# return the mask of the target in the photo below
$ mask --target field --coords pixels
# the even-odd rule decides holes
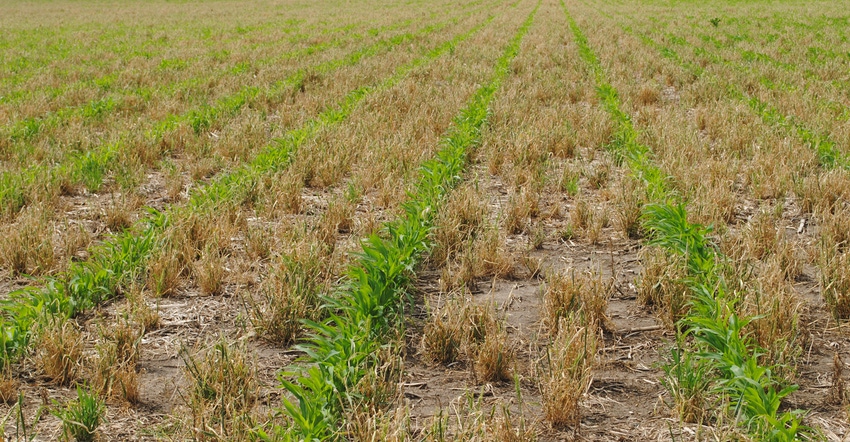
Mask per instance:
[[[0,1],[0,429],[7,440],[170,440],[545,441],[850,440],[850,392],[845,371],[850,348],[850,1],[531,0],[195,1]]]

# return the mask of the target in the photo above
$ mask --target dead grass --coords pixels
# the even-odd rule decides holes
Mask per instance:
[[[181,200],[184,188],[183,176],[176,167],[166,172],[165,189],[166,196],[169,202],[176,203]]]
[[[445,293],[462,288],[473,290],[476,283],[483,278],[510,278],[515,276],[515,269],[516,260],[506,246],[506,239],[497,226],[487,225],[480,228],[478,234],[458,245],[458,249],[450,261],[446,262],[441,271],[440,290]]]
[[[14,404],[19,398],[19,392],[21,381],[4,369],[1,376],[0,374],[0,402],[9,405]]]
[[[156,297],[173,295],[180,285],[180,276],[184,269],[181,265],[179,252],[170,244],[165,244],[151,257],[148,265],[147,286],[153,293]]]
[[[217,295],[221,293],[224,288],[226,271],[225,266],[225,256],[219,251],[219,247],[212,245],[208,245],[201,254],[198,260],[193,264],[193,274],[195,282],[203,294],[208,295]]]
[[[65,226],[64,233],[62,236],[62,253],[64,258],[68,261],[78,258],[77,254],[83,250],[87,249],[92,240],[92,235],[84,225],[80,224],[69,224]]]
[[[465,245],[478,235],[482,229],[487,211],[484,196],[473,182],[463,186],[452,193],[445,206],[437,216],[433,235],[435,244],[431,251],[429,259],[434,265],[439,266],[445,265],[451,260],[455,260],[463,250]]]
[[[260,286],[259,299],[246,299],[251,322],[263,338],[280,345],[287,345],[295,341],[300,335],[303,319],[318,320],[319,297],[328,290],[333,273],[326,267],[318,248],[313,244],[292,244],[292,253],[279,257],[269,276]]]
[[[574,269],[569,269],[559,272],[553,272],[546,275],[546,286],[543,295],[546,315],[544,321],[552,336],[557,336],[563,318],[582,317],[582,322],[595,329],[612,330],[612,326],[607,315],[608,300],[611,294],[612,284],[603,282],[602,276],[596,271],[578,272]]]
[[[88,376],[93,389],[105,398],[116,399],[132,404],[138,403],[140,395],[136,364],[139,358],[139,348],[143,331],[139,329],[126,318],[119,320],[117,324],[100,328],[100,341],[96,347],[97,354],[90,366],[91,372]]]
[[[826,304],[836,319],[845,319],[850,318],[850,253],[842,253],[832,254],[824,251],[818,261],[820,272],[820,277],[819,281],[821,293]]]
[[[476,253],[479,258],[480,266],[476,277],[489,277],[507,279],[511,278],[514,272],[515,260],[512,254],[508,251],[505,243],[506,239],[497,227],[490,226],[477,238],[476,245]]]
[[[772,260],[760,268],[757,276],[738,270],[736,279],[740,293],[744,301],[741,308],[744,313],[754,318],[749,327],[754,338],[761,348],[765,349],[764,359],[776,365],[774,369],[774,375],[792,379],[796,370],[797,362],[802,353],[802,334],[800,328],[800,316],[803,304],[778,261]]]
[[[466,333],[463,329],[463,314],[457,311],[458,305],[453,308],[445,308],[433,313],[429,321],[424,327],[421,347],[424,355],[432,362],[446,365],[455,362],[460,358],[463,344]]]
[[[263,182],[262,190],[259,191],[259,201],[257,205],[258,214],[268,219],[280,219],[283,215],[301,213],[303,208],[302,197],[302,191],[304,187],[304,178],[298,174],[289,172],[273,175]]]
[[[141,199],[134,195],[123,195],[118,198],[112,200],[105,210],[104,217],[104,221],[108,229],[113,232],[119,232],[127,228],[132,224],[133,214],[141,205]]]
[[[258,225],[249,225],[245,234],[245,250],[249,258],[253,260],[264,260],[270,257],[274,244],[274,236],[272,230],[264,226]]]
[[[684,282],[687,273],[684,261],[678,257],[673,256],[658,248],[648,247],[641,250],[639,255],[643,269],[640,277],[637,281],[637,299],[639,303],[655,311],[660,316],[666,327],[673,329],[675,325],[687,312],[688,308],[687,303],[690,290]]]
[[[0,262],[4,268],[16,274],[40,275],[52,271],[56,263],[53,240],[53,226],[49,219],[47,210],[40,207],[36,206],[27,208],[18,215],[15,223],[5,228],[0,236]]]
[[[597,335],[593,326],[581,326],[576,319],[560,318],[557,328],[557,333],[552,343],[548,348],[545,363],[540,381],[543,398],[543,413],[546,421],[556,428],[570,428],[575,433],[579,432],[582,414],[580,403],[590,385],[592,378],[591,371],[596,359]]]
[[[659,102],[660,98],[660,94],[655,86],[650,84],[644,84],[640,89],[637,96],[636,100],[638,104],[642,106],[646,106],[653,105]]]
[[[132,322],[141,326],[145,332],[155,330],[159,328],[161,324],[161,319],[158,306],[151,308],[148,298],[142,290],[131,290],[126,293],[126,297],[128,302],[129,315]]]
[[[840,357],[838,352],[835,351],[833,359],[833,368],[832,379],[827,402],[832,404],[844,406],[848,404],[848,393],[844,376],[844,364]]]
[[[469,389],[446,408],[441,408],[437,414],[427,420],[421,428],[417,428],[413,433],[418,435],[421,439],[429,441],[444,441],[448,440],[470,442],[474,441],[493,442],[501,441],[520,442],[537,440],[539,430],[521,413],[514,415],[506,405],[491,405],[482,400],[482,395],[473,389]],[[521,398],[515,399],[522,406]]]
[[[317,228],[317,237],[332,251],[340,234],[345,234],[350,233],[353,227],[353,215],[355,210],[355,206],[353,202],[343,197],[337,197],[329,202],[327,209],[323,213]]]
[[[844,173],[837,170],[830,171],[806,175],[801,179],[797,180],[795,193],[800,197],[801,203],[801,208],[804,213],[821,213],[830,212],[837,208],[841,207],[841,202],[850,200],[850,178]]]
[[[481,382],[505,382],[511,380],[515,367],[516,359],[515,352],[509,340],[506,332],[503,326],[491,326],[492,329],[487,331],[483,341],[476,350],[476,355],[473,365],[476,378]]]
[[[184,374],[190,384],[185,399],[191,414],[193,436],[203,440],[224,438],[232,440],[244,438],[251,427],[250,413],[256,405],[259,393],[256,366],[243,344],[233,343],[222,337],[207,348],[194,352],[184,349],[180,352],[185,365]]]
[[[634,177],[630,176],[626,176],[621,181],[619,185],[619,189],[614,198],[616,225],[625,236],[629,238],[638,238],[641,236],[640,225],[640,217],[643,206],[646,202],[645,191],[641,181]]]
[[[523,188],[519,193],[515,193],[510,197],[504,219],[505,227],[508,233],[515,234],[522,233],[526,231],[532,218],[540,214],[539,203],[539,196],[533,191],[527,188]]]
[[[515,370],[516,356],[514,345],[510,340],[504,327],[504,319],[497,318],[493,306],[474,304],[463,296],[459,295],[452,298],[432,314],[423,331],[421,351],[432,362],[447,365],[457,362],[466,362],[479,382],[503,382],[511,380]]]
[[[48,321],[47,325],[39,332],[39,339],[38,350],[35,357],[36,367],[54,384],[58,386],[67,386],[77,380],[83,357],[83,344],[82,336],[76,324],[70,320],[55,318]]]

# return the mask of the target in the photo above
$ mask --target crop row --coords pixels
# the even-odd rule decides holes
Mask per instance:
[[[810,150],[818,166],[811,170],[795,166],[793,190],[801,202],[804,213],[812,213],[814,222],[818,224],[818,246],[813,252],[815,263],[820,271],[819,277],[821,294],[833,316],[842,320],[848,316],[847,299],[842,294],[846,284],[841,267],[847,258],[841,246],[845,241],[841,235],[835,235],[836,229],[842,230],[847,218],[846,212],[836,203],[841,197],[832,194],[844,192],[840,183],[847,180],[850,166],[846,150],[826,133],[813,130],[808,122],[794,115],[786,115],[772,104],[759,98],[757,93],[748,92],[737,86],[735,80],[724,83],[728,98],[745,103],[765,124],[794,139]],[[696,77],[705,76],[712,78],[711,72],[692,61],[684,59],[674,50],[658,43],[643,34],[640,39],[650,46],[658,50],[663,56],[672,60]],[[731,70],[744,71],[741,67],[714,54],[704,51],[697,51],[717,65],[728,66]],[[722,83],[725,79],[716,74],[712,77]],[[824,119],[820,118],[815,126],[822,127]],[[764,86],[769,90],[776,89],[772,83]],[[797,159],[796,163],[805,163],[805,156]],[[783,90],[783,95],[791,93]]]
[[[4,113],[9,120],[2,130],[17,140],[30,140],[42,130],[61,125],[72,117],[93,119],[96,115],[92,111],[98,102],[112,102],[111,107],[117,109],[130,108],[135,100],[156,98],[160,95],[169,96],[183,96],[196,100],[189,92],[205,92],[191,89],[226,76],[249,72],[256,72],[267,65],[309,54],[326,46],[342,44],[347,37],[355,41],[363,37],[356,32],[358,24],[318,30],[318,35],[292,37],[288,41],[294,49],[280,53],[280,40],[257,46],[251,52],[243,49],[237,59],[232,59],[223,48],[220,53],[208,54],[177,54],[167,57],[151,55],[146,63],[128,62],[126,67],[116,69],[95,78],[84,78],[73,81],[69,79],[62,81],[60,90],[51,90],[38,97],[30,85],[20,91],[12,91],[3,96]],[[337,33],[343,35],[324,41],[323,36],[330,36]]]
[[[35,85],[55,85],[56,90],[75,90],[80,81],[104,82],[109,76],[97,78],[106,63],[115,64],[120,70],[136,61],[149,60],[153,63],[190,65],[192,60],[212,57],[212,62],[235,58],[244,58],[244,54],[285,41],[292,43],[308,43],[334,29],[327,23],[341,23],[335,17],[346,12],[331,7],[322,15],[300,15],[296,9],[291,9],[279,19],[257,24],[244,24],[254,11],[241,10],[236,18],[243,23],[222,26],[216,20],[228,14],[230,5],[222,4],[212,10],[213,16],[195,20],[179,15],[187,11],[175,11],[176,16],[169,18],[183,20],[182,32],[176,33],[170,25],[162,22],[152,25],[137,23],[129,25],[119,20],[107,19],[94,28],[88,23],[76,23],[33,32],[23,23],[14,23],[22,29],[13,28],[6,38],[7,47],[26,54],[18,56],[6,54],[12,61],[6,66],[17,71],[3,81],[28,86],[21,91],[32,90]],[[9,88],[1,93],[5,100],[20,93]],[[411,13],[417,10],[407,7],[406,12]],[[399,5],[389,4],[385,7],[393,8]],[[348,16],[345,21],[359,18]],[[393,14],[402,19],[405,14]],[[342,29],[353,25],[348,22]],[[41,14],[42,20],[50,20]]]
[[[121,66],[97,78],[87,78],[74,81],[67,79],[61,80],[61,86],[74,93],[65,98],[52,92],[48,101],[26,93],[26,107],[18,100],[9,102],[15,91],[3,94],[6,112],[0,111],[0,115],[7,114],[12,121],[4,131],[17,138],[30,133],[38,121],[45,129],[54,126],[99,102],[113,101],[112,107],[118,109],[130,107],[135,101],[155,99],[161,94],[180,97],[184,100],[194,102],[205,97],[209,93],[200,86],[230,75],[251,74],[250,78],[265,79],[269,74],[263,70],[274,64],[278,69],[283,62],[329,48],[347,44],[410,25],[413,20],[402,15],[396,16],[393,24],[363,30],[365,21],[331,27],[327,26],[320,27],[307,34],[296,34],[283,39],[276,35],[270,36],[259,43],[253,43],[256,39],[249,35],[242,35],[242,46],[237,49],[219,46],[212,52],[199,51],[191,45],[177,46],[190,52],[186,54],[180,52],[158,57],[150,56],[144,63],[122,62]],[[291,49],[281,53],[281,40],[288,42]],[[42,89],[35,84],[25,88],[25,92]]]
[[[638,141],[638,135],[629,115],[622,111],[617,91],[607,82],[605,72],[581,30],[571,16],[570,24],[580,48],[581,55],[596,77],[599,98],[616,123],[614,140],[610,145],[613,154],[626,164],[633,174],[645,182],[647,202],[642,209],[643,224],[649,236],[649,242],[685,258],[688,275],[684,282],[691,294],[689,301],[690,309],[677,328],[684,337],[693,337],[693,349],[680,349],[673,364],[689,364],[672,373],[694,372],[717,377],[711,384],[730,399],[729,410],[751,433],[767,440],[795,440],[800,429],[798,411],[779,413],[780,401],[797,387],[792,386],[778,390],[779,382],[772,376],[771,366],[763,366],[759,359],[761,352],[756,343],[742,330],[753,318],[738,316],[734,292],[727,286],[723,269],[725,258],[708,240],[709,229],[689,221],[682,196],[670,189],[665,173],[654,163],[652,149]],[[673,391],[674,397],[681,397],[681,392]]]
[[[768,94],[745,90],[729,82],[729,93],[737,97],[746,103],[768,123],[779,126],[793,135],[798,136],[811,148],[817,151],[820,161],[827,167],[847,167],[847,151],[837,148],[843,144],[834,138],[844,139],[840,125],[841,115],[847,115],[850,108],[837,101],[831,101],[828,97],[835,97],[835,90],[818,91],[805,85],[806,80],[792,79],[793,87],[787,87],[782,84],[790,84],[779,78],[775,73],[767,74],[743,57],[744,64],[725,59],[703,47],[696,46],[692,47],[680,38],[672,36],[668,39],[687,50],[691,49],[697,57],[703,57],[708,60],[711,66],[723,66],[732,69],[723,71],[728,74],[734,72],[745,77],[756,77],[760,85]],[[686,62],[697,77],[702,74],[703,68],[692,62]],[[662,49],[668,57],[675,57],[680,63],[684,63],[672,48],[667,47]],[[775,104],[768,103],[771,98]]]
[[[355,389],[373,366],[380,365],[379,351],[402,324],[412,274],[421,256],[429,247],[433,219],[446,195],[458,182],[467,162],[468,150],[480,142],[480,131],[487,118],[489,104],[509,70],[510,61],[517,55],[521,40],[532,24],[535,8],[513,38],[496,64],[492,78],[478,89],[465,109],[461,111],[441,143],[443,147],[435,158],[420,167],[421,178],[404,206],[403,218],[384,224],[385,237],[374,235],[362,242],[363,250],[348,272],[347,280],[333,299],[328,299],[329,319],[321,323],[308,323],[312,333],[306,344],[299,347],[307,354],[304,362],[308,366],[294,373],[295,381],[282,379],[283,387],[297,399],[297,405],[284,398],[284,408],[293,425],[283,430],[289,439],[310,440],[338,437],[345,409],[376,398],[361,397]]]

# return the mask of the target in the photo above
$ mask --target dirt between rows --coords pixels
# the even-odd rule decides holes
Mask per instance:
[[[594,441],[642,441],[723,440],[730,437],[710,426],[681,423],[670,410],[671,398],[661,383],[664,373],[659,366],[675,341],[675,332],[666,329],[659,318],[637,302],[635,283],[641,272],[639,240],[626,239],[612,227],[605,227],[597,246],[578,240],[562,240],[557,233],[564,221],[548,220],[542,223],[547,239],[539,250],[525,251],[529,240],[522,235],[509,235],[508,244],[516,255],[525,254],[540,262],[540,268],[558,271],[569,269],[598,271],[607,282],[613,278],[613,289],[607,312],[615,331],[606,334],[600,344],[590,386],[581,404],[582,420],[580,429],[559,430],[548,425],[542,418],[541,396],[534,367],[540,363],[547,340],[542,323],[544,282],[540,275],[529,275],[527,268],[515,269],[518,277],[510,280],[478,281],[468,298],[475,304],[495,306],[499,317],[504,317],[509,338],[516,350],[520,397],[515,383],[478,383],[468,364],[460,362],[444,366],[429,362],[421,350],[422,332],[427,315],[425,304],[437,308],[446,296],[439,292],[439,274],[435,271],[422,273],[417,288],[420,295],[419,309],[410,322],[403,386],[406,405],[410,408],[414,426],[427,427],[435,416],[453,416],[469,404],[471,398],[484,410],[508,407],[516,422],[520,416],[537,431],[541,441],[581,440]],[[850,359],[850,342],[845,325],[837,325],[826,310],[818,288],[816,269],[807,264],[793,286],[803,304],[800,328],[805,335],[806,349],[797,364],[799,390],[784,400],[783,408],[809,410],[803,422],[819,431],[817,438],[832,441],[850,441],[846,409],[829,401],[836,352],[845,366]],[[797,233],[800,218],[795,210],[785,210],[788,237],[801,246],[814,238],[815,227]],[[492,176],[487,189],[492,206],[504,205],[507,199],[503,184]],[[571,202],[564,196],[547,204],[562,204],[565,214],[571,209]],[[742,207],[740,222],[746,221],[746,207]]]

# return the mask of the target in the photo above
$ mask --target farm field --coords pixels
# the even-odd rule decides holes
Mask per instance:
[[[850,3],[841,1],[496,0],[220,1],[90,1],[0,2],[0,401],[1,431],[7,440],[158,440],[557,441],[850,440],[850,393],[846,384],[850,344]]]

